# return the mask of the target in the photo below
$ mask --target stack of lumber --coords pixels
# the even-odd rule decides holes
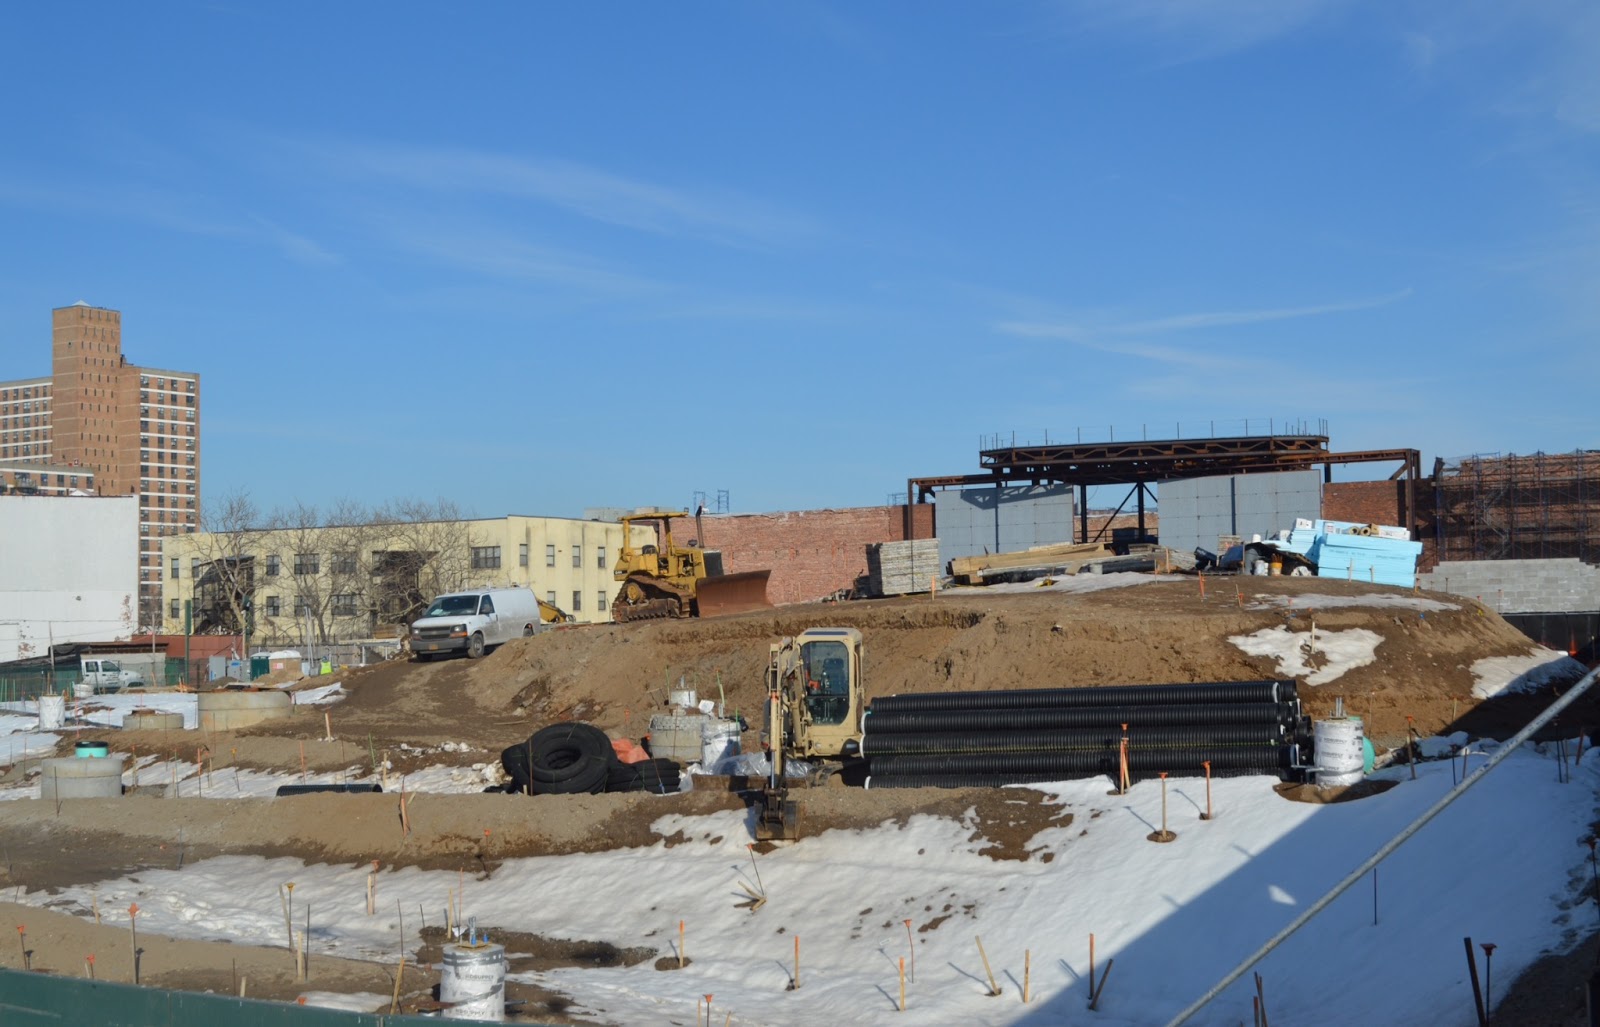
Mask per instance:
[[[937,539],[915,539],[896,542],[875,543],[867,546],[868,575],[872,592],[875,596],[890,596],[926,592],[930,591],[933,579],[940,573],[939,544]]]
[[[983,584],[987,580],[1011,579],[1019,580],[1027,576],[1022,572],[1035,572],[1039,574],[1074,574],[1085,565],[1112,556],[1110,546],[1101,543],[1079,544],[1064,543],[1033,548],[1017,552],[957,558],[951,561],[951,573],[957,582],[964,584]]]

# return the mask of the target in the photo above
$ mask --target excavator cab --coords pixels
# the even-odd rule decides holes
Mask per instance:
[[[864,702],[861,631],[853,628],[814,628],[772,644],[767,675],[769,701],[765,737],[771,762],[755,832],[759,840],[791,840],[799,837],[796,802],[789,797],[785,764],[788,759],[839,760],[859,753]]]

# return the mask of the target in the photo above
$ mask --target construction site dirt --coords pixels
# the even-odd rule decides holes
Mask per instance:
[[[765,698],[762,681],[769,642],[811,627],[842,624],[864,633],[867,698],[906,692],[1251,680],[1286,676],[1272,656],[1250,655],[1234,640],[1275,629],[1337,633],[1360,629],[1378,636],[1374,659],[1325,685],[1300,685],[1307,714],[1327,717],[1338,699],[1360,715],[1379,750],[1406,744],[1408,721],[1422,734],[1510,735],[1549,701],[1548,694],[1486,700],[1475,696],[1474,662],[1527,653],[1528,640],[1479,602],[1423,593],[1429,608],[1365,601],[1375,594],[1413,596],[1354,582],[1301,578],[1190,578],[1087,592],[967,589],[891,600],[787,606],[721,618],[565,627],[508,643],[482,660],[396,661],[316,679],[343,685],[344,699],[234,733],[108,731],[114,750],[210,765],[209,797],[182,798],[152,788],[120,799],[6,803],[0,826],[3,884],[32,893],[86,884],[152,867],[170,868],[220,855],[293,856],[308,862],[420,867],[488,878],[509,858],[608,851],[678,842],[658,828],[663,811],[694,815],[746,808],[751,801],[727,778],[697,778],[692,792],[665,797],[634,793],[572,796],[419,793],[406,805],[404,825],[394,794],[312,795],[269,801],[226,797],[229,771],[369,773],[377,762],[396,791],[406,775],[443,764],[494,766],[501,750],[555,720],[585,720],[616,736],[638,737],[673,689],[689,688],[750,720],[745,746],[754,746]],[[1037,858],[1036,835],[1071,818],[1030,790],[865,790],[835,781],[803,792],[806,833],[862,828],[923,814],[962,822],[995,860]],[[213,990],[230,967],[249,969],[262,997],[291,996],[295,985],[283,964],[242,945],[188,943],[187,972],[169,971],[147,984]],[[366,963],[328,960],[318,988],[384,993],[393,976]],[[612,955],[569,943],[534,946],[544,966],[575,965]],[[546,1021],[566,1021],[562,997],[522,987],[528,1010]],[[1566,1003],[1571,982],[1545,965],[1539,985]],[[1565,716],[1570,724],[1600,724],[1600,706],[1585,702]],[[50,921],[59,931],[111,930],[57,916]],[[40,910],[8,907],[13,916],[44,921]],[[615,959],[635,962],[644,955],[618,950]],[[1518,1009],[1540,1001],[1521,994]]]

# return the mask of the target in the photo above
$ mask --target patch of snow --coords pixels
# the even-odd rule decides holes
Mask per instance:
[[[1458,731],[1446,736],[1434,736],[1420,740],[1419,747],[1421,755],[1425,758],[1439,758],[1458,751],[1468,743],[1468,734],[1464,731]]]
[[[293,698],[294,705],[307,705],[328,704],[340,701],[346,696],[341,684],[335,683],[306,689],[294,693]]]
[[[373,993],[354,993],[348,994],[333,992],[310,991],[302,993],[299,997],[301,1004],[308,1006],[361,1013],[368,1013],[386,1011],[392,1000],[391,996],[381,995]]]
[[[1299,679],[1312,686],[1322,685],[1337,679],[1348,671],[1374,662],[1376,649],[1384,637],[1370,630],[1358,628],[1339,631],[1317,631],[1314,640],[1312,631],[1296,632],[1283,625],[1260,630],[1250,635],[1230,636],[1229,641],[1248,655],[1271,657],[1276,661],[1278,675]]]
[[[1492,657],[1474,661],[1471,670],[1474,677],[1473,693],[1475,697],[1484,698],[1534,691],[1552,685],[1575,683],[1588,672],[1582,663],[1558,651],[1540,648],[1521,656]]]
[[[1460,609],[1458,605],[1407,594],[1375,593],[1352,596],[1342,596],[1311,593],[1293,596],[1262,594],[1255,594],[1246,608],[1257,609],[1285,608],[1300,611],[1339,608],[1381,608],[1426,611],[1442,611]]]
[[[1161,816],[1162,788],[1143,781],[1121,796],[1108,796],[1105,778],[1042,787],[1074,820],[1040,830],[1027,860],[996,862],[968,824],[924,814],[862,830],[830,830],[757,856],[759,880],[749,851],[753,813],[741,811],[659,817],[656,829],[682,830],[682,842],[607,852],[506,860],[488,877],[462,877],[458,870],[385,869],[377,875],[378,908],[406,908],[404,937],[394,915],[365,915],[367,865],[307,865],[296,859],[227,856],[21,896],[24,902],[89,916],[95,894],[109,923],[137,901],[141,928],[160,935],[282,945],[281,885],[293,880],[296,918],[309,902],[318,912],[311,953],[392,961],[397,943],[415,952],[422,904],[430,924],[444,921],[444,896],[461,888],[460,908],[495,940],[502,929],[675,952],[682,919],[691,964],[684,972],[658,973],[649,960],[631,967],[561,969],[510,975],[571,995],[578,1010],[614,1023],[686,1022],[702,994],[715,993],[717,1012],[774,1026],[888,1021],[909,1025],[1077,1022],[1087,1001],[1088,935],[1096,933],[1098,968],[1117,960],[1098,1014],[1107,1027],[1165,1022],[1450,789],[1451,767],[1427,762],[1386,792],[1355,802],[1321,805],[1286,802],[1263,776],[1213,780],[1214,820],[1200,821],[1205,785],[1191,778],[1167,782],[1172,845],[1145,840]],[[1287,1023],[1440,1022],[1442,1010],[1461,1009],[1460,927],[1498,943],[1502,978],[1509,981],[1547,952],[1566,952],[1591,922],[1583,902],[1589,875],[1582,846],[1549,844],[1552,835],[1580,837],[1594,819],[1600,759],[1573,768],[1574,785],[1559,784],[1552,758],[1524,746],[1384,862],[1380,923],[1373,926],[1372,892],[1358,886],[1258,964],[1277,1020]],[[1246,974],[1193,1022],[1230,1025],[1249,1020],[1254,984]],[[916,957],[906,1013],[898,1013],[898,960],[908,955],[907,918]],[[981,935],[1003,996],[991,999],[973,935]],[[796,935],[804,939],[801,989],[786,991]],[[1031,950],[1033,1003],[1020,1002],[1024,950]],[[742,885],[768,896],[760,910],[744,909]]]

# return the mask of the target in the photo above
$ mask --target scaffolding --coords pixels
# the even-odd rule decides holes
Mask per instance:
[[[1568,454],[1482,455],[1435,463],[1436,535],[1438,560],[1469,560],[1575,558],[1600,566],[1600,450],[1577,450]]]

